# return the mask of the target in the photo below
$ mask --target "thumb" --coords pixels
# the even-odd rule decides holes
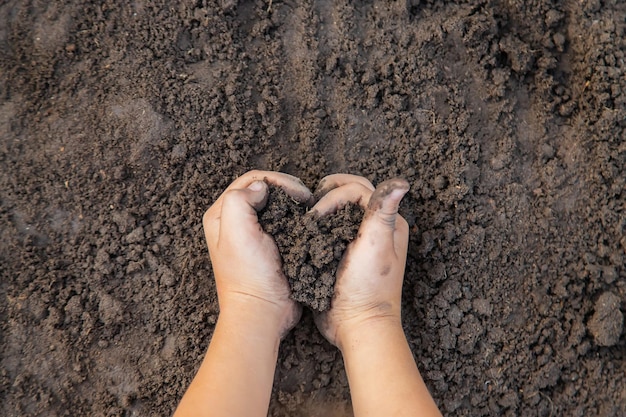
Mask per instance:
[[[247,235],[259,232],[257,211],[263,208],[267,202],[268,194],[268,185],[263,181],[254,181],[246,188],[230,190],[223,195],[223,201],[221,211],[221,220],[220,235],[225,228],[230,229],[224,232],[232,233],[236,229],[242,234]]]
[[[396,228],[396,222],[399,204],[404,195],[409,191],[409,183],[403,179],[396,178],[384,182],[378,185],[370,198],[363,223],[364,229],[376,236],[387,238],[393,238],[393,233]]]
[[[256,212],[264,208],[267,202],[268,194],[268,184],[264,181],[254,181],[244,190],[242,190],[246,196],[246,200],[252,208],[253,207]]]

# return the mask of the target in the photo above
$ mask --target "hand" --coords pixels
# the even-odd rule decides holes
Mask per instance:
[[[225,312],[236,315],[243,311],[249,316],[253,314],[276,321],[277,328],[282,336],[297,323],[301,314],[301,308],[296,302],[290,299],[290,290],[286,277],[282,271],[281,258],[273,238],[263,231],[258,221],[257,211],[263,208],[267,202],[268,190],[267,182],[281,187],[293,198],[302,202],[309,200],[312,195],[299,179],[286,174],[266,171],[250,171],[235,180],[206,212],[203,218],[203,225],[216,281],[216,285],[221,314]]]
[[[356,239],[348,246],[339,266],[336,279],[335,291],[330,310],[317,316],[316,321],[319,329],[326,338],[341,349],[344,335],[379,321],[388,321],[400,326],[401,310],[401,294],[408,242],[408,224],[398,213],[399,202],[409,189],[408,183],[401,179],[393,179],[384,182],[374,189],[371,183],[364,178],[345,174],[335,174],[323,179],[316,194],[323,196],[313,208],[320,215],[330,214],[348,202],[358,203],[365,208],[365,214]]]

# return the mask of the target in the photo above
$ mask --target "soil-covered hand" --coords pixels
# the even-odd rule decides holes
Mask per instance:
[[[279,321],[276,327],[282,335],[295,325],[300,317],[301,309],[297,303],[290,299],[290,290],[281,266],[281,259],[273,238],[264,232],[258,222],[257,211],[265,206],[268,193],[267,182],[281,187],[294,199],[304,202],[313,197],[309,189],[298,179],[286,174],[264,171],[250,171],[235,180],[206,212],[203,218],[204,229],[215,277],[221,313],[228,311],[231,315],[244,310]]]
[[[350,244],[346,251],[338,269],[334,295],[330,310],[317,316],[316,321],[320,330],[329,341],[341,348],[342,338],[348,333],[356,331],[363,326],[371,326],[374,322],[389,321],[400,326],[401,294],[408,241],[408,224],[398,213],[398,204],[409,188],[408,182],[401,179],[394,179],[383,182],[375,189],[369,181],[361,177],[344,174],[337,174],[324,178],[320,184],[317,194],[323,196],[313,208],[321,215],[330,214],[349,201],[361,204],[366,211],[356,240]]]

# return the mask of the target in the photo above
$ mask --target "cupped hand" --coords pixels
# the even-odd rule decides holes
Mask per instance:
[[[290,298],[290,290],[286,277],[282,271],[281,258],[277,247],[272,237],[264,232],[258,221],[257,212],[266,205],[268,194],[268,183],[281,187],[295,200],[305,202],[312,198],[311,192],[299,179],[286,174],[267,171],[250,171],[235,180],[203,215],[203,224],[214,273],[221,314],[228,310],[232,315],[245,308],[247,313],[266,315],[269,319],[278,321],[277,326],[282,336],[298,322],[302,308]]]
[[[341,349],[342,341],[348,333],[358,331],[359,327],[368,325],[375,321],[388,321],[400,326],[401,312],[401,296],[408,241],[408,224],[398,213],[399,202],[409,189],[409,185],[404,179],[394,179],[383,182],[374,188],[370,182],[364,178],[346,174],[336,174],[324,178],[318,187],[316,194],[322,196],[313,209],[320,215],[329,215],[348,202],[357,203],[364,207],[365,213],[356,239],[348,246],[338,268],[334,294],[330,310],[317,316],[316,321],[319,329],[326,338]]]

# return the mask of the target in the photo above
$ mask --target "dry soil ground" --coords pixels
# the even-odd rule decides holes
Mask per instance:
[[[327,173],[348,172],[363,175],[375,184],[397,175],[408,179],[412,187],[401,208],[412,229],[403,299],[405,328],[415,357],[438,404],[447,415],[596,416],[626,415],[626,336],[622,330],[626,296],[626,4],[620,0],[527,1],[522,0],[357,2],[319,0],[69,1],[0,1],[0,415],[135,416],[170,415],[200,363],[219,311],[201,227],[201,214],[235,177],[252,168],[279,170],[299,176],[311,188]],[[308,315],[281,346],[271,416],[325,415],[326,409],[342,409],[350,396],[340,356],[316,331]]]

